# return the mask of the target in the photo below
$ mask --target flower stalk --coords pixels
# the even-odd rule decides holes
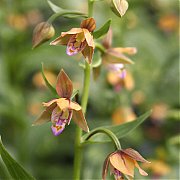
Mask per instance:
[[[81,172],[82,155],[82,150],[81,141],[82,131],[77,125],[76,129],[75,144],[75,151],[74,168],[74,177],[73,175],[74,180],[80,180]],[[81,103],[82,108],[84,115],[86,112],[87,107],[89,92],[90,83],[90,79],[91,69],[90,64],[89,64],[85,61],[84,78],[83,91]],[[91,17],[93,13],[93,3],[95,3],[91,0],[88,0],[88,17]]]

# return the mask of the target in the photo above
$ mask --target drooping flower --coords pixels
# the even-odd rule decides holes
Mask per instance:
[[[69,31],[65,32],[62,32],[60,36],[50,43],[50,45],[63,45],[67,46],[66,53],[70,56],[74,55],[80,52],[81,52],[86,59],[89,64],[91,63],[93,54],[94,52],[95,45],[94,44],[92,33],[96,27],[96,24],[94,19],[93,18],[89,18],[87,19],[82,21],[80,28],[73,28]]]
[[[48,102],[43,104],[46,108],[40,116],[36,121],[34,121],[33,125],[40,125],[46,122],[52,121],[52,125],[51,128],[54,135],[56,136],[62,133],[66,125],[69,125],[71,121],[71,118],[73,118],[74,122],[81,128],[88,133],[89,129],[87,123],[83,114],[81,106],[78,103],[74,102],[70,99],[72,95],[73,90],[73,86],[71,81],[67,75],[63,70],[61,70],[58,76],[57,81],[56,88],[57,94],[61,97],[57,99],[54,99]]]
[[[145,163],[150,163],[150,162],[146,160],[136,151],[130,148],[123,150],[119,150],[109,154],[104,163],[102,177],[103,180],[107,179],[106,178],[107,173],[108,169],[108,166],[110,166],[110,170],[111,172],[114,176],[116,180],[120,180],[124,179],[124,175],[129,177],[130,179],[134,178],[134,168],[137,167],[141,175],[146,176],[148,175],[144,170],[140,168],[139,164],[136,162],[139,161]]]

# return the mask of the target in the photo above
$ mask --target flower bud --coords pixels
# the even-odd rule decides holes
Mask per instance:
[[[117,16],[122,17],[126,12],[128,8],[128,2],[125,0],[111,0],[111,8],[112,10]]]
[[[33,48],[35,48],[43,43],[47,41],[54,36],[55,32],[54,27],[50,24],[47,22],[42,22],[38,24],[35,28],[33,32],[33,41],[32,39]]]

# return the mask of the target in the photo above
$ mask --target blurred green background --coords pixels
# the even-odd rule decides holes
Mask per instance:
[[[129,121],[142,114],[148,110],[153,109],[151,117],[144,122],[138,129],[121,140],[122,147],[125,148],[131,147],[137,150],[145,157],[152,162],[150,166],[142,166],[148,171],[149,175],[146,179],[179,179],[178,175],[179,161],[179,111],[180,107],[179,100],[179,7],[179,0],[153,0],[149,1],[145,0],[129,0],[129,8],[126,14],[123,18],[116,17],[111,11],[109,7],[108,1],[104,1],[95,3],[94,12],[94,18],[96,19],[98,29],[107,19],[112,18],[112,26],[114,34],[113,41],[113,47],[137,47],[138,53],[131,58],[135,61],[135,65],[127,66],[127,70],[130,74],[130,78],[126,81],[126,86],[122,87],[120,91],[115,91],[109,78],[107,69],[103,67],[102,72],[97,81],[92,80],[88,107],[87,118],[90,129],[105,124],[117,124]],[[53,85],[56,81],[56,76],[62,67],[74,82],[74,87],[80,89],[80,95],[82,91],[83,70],[77,63],[82,60],[81,56],[69,57],[65,54],[65,47],[60,46],[54,47],[46,43],[32,51],[32,35],[33,29],[39,22],[46,21],[53,12],[45,0],[0,0],[0,134],[5,145],[8,150],[13,156],[19,162],[38,179],[72,179],[73,168],[73,152],[74,144],[75,124],[72,122],[59,137],[53,137],[50,129],[51,123],[40,126],[32,127],[31,124],[42,111],[41,103],[48,101],[54,97],[43,83],[40,72],[41,68],[42,61],[46,69],[46,76]],[[97,144],[85,146],[82,174],[83,179],[101,179],[102,164],[107,155],[114,150],[112,144]],[[82,18],[71,19],[59,18],[53,24],[56,30],[56,38],[62,31],[66,31],[73,27],[78,27]],[[72,1],[54,0],[52,2],[64,8],[78,10],[86,12],[87,8],[87,4],[85,0]],[[0,161],[0,178],[8,177],[7,173],[1,160]],[[136,179],[142,179],[137,172]]]

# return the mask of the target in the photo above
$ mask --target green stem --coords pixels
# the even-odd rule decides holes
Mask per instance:
[[[80,180],[81,172],[82,154],[81,138],[82,134],[82,129],[80,129],[77,125],[76,129],[75,146],[75,151],[74,168],[74,177],[73,175],[74,180]],[[87,107],[89,93],[90,81],[91,68],[89,64],[86,62],[85,62],[84,77],[83,91],[81,103],[82,109],[85,115]],[[93,0],[88,0],[88,17],[91,17],[93,13]]]
[[[87,18],[87,15],[83,13],[76,11],[64,11],[66,12],[61,12],[53,14],[47,21],[48,22],[51,24],[55,19],[61,16],[70,15],[79,15],[79,16]]]
[[[82,148],[81,143],[82,129],[77,126],[76,128],[76,132],[75,147],[75,151],[74,168],[74,180],[79,180],[80,178],[80,174],[82,158]],[[84,86],[81,104],[84,115],[86,112],[86,111],[88,100],[89,93],[90,81],[90,74],[91,70],[90,66],[86,61],[86,66],[84,70]]]
[[[99,128],[95,130],[92,130],[90,134],[86,137],[85,141],[89,139],[94,135],[98,133],[103,133],[107,135],[114,143],[115,147],[117,150],[121,150],[121,146],[119,141],[115,134],[111,131],[107,129],[103,128]]]

